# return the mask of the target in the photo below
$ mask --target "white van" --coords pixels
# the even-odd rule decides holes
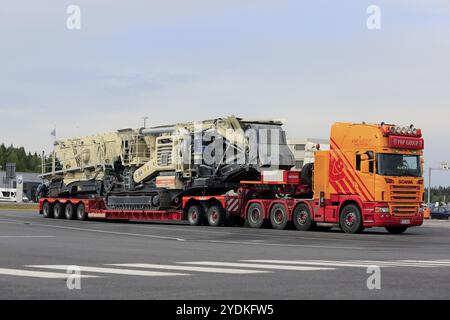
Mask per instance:
[[[16,202],[16,189],[10,188],[0,188],[0,202]]]

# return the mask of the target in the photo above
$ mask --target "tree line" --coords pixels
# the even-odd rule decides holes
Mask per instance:
[[[15,147],[11,145],[7,148],[3,142],[0,146],[0,162],[1,170],[4,171],[6,170],[6,163],[16,163],[16,172],[26,172],[37,173],[41,172],[41,156],[36,153],[26,152],[23,147]]]
[[[446,187],[440,186],[438,187],[431,187],[431,203],[441,202],[450,203],[450,187]],[[426,188],[425,193],[425,202],[429,201],[428,200],[428,188]]]

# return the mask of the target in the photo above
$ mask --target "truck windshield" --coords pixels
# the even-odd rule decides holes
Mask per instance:
[[[385,176],[402,176],[421,177],[421,170],[420,157],[413,155],[389,154],[377,154],[377,160],[378,174]]]

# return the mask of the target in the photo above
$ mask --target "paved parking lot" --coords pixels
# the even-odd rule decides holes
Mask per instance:
[[[424,226],[410,229],[404,235],[391,235],[380,229],[373,229],[357,235],[345,234],[338,230],[323,232],[301,232],[294,230],[279,230],[220,227],[195,227],[179,224],[164,224],[73,221],[46,219],[34,212],[0,211],[0,299],[118,299],[358,299],[362,298],[385,299],[446,299],[450,293],[450,223],[446,221],[426,221]],[[372,265],[380,268],[381,289],[368,290],[367,283]],[[71,272],[81,271],[80,289],[68,287]]]

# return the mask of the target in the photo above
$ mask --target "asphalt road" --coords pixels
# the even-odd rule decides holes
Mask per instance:
[[[73,221],[46,219],[34,212],[0,211],[0,299],[382,299],[448,299],[450,292],[450,221],[427,221],[424,226],[410,229],[404,235],[390,235],[382,229],[373,229],[357,235],[344,234],[340,230],[305,232],[290,230],[255,229],[234,227],[195,227],[177,224],[121,223],[115,222]],[[368,290],[367,281],[372,274],[367,272],[370,265],[380,266],[380,289]],[[77,279],[67,279],[67,266],[79,266],[81,271],[80,289],[69,289],[67,284],[78,285]],[[369,283],[377,284],[373,279]]]

